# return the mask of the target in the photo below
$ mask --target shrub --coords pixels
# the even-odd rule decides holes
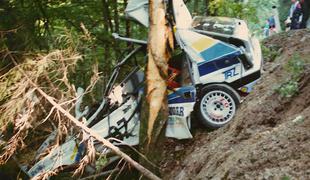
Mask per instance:
[[[280,54],[278,48],[272,47],[268,47],[263,45],[262,48],[262,53],[265,60],[265,61],[269,62],[273,62]]]
[[[294,96],[298,91],[298,82],[291,80],[289,81],[288,81],[284,83],[278,88],[275,90],[283,97],[284,97],[288,98]]]
[[[293,54],[292,58],[289,60],[285,67],[286,70],[291,73],[292,77],[292,79],[298,80],[301,75],[303,72],[305,68],[305,61],[302,59],[301,59],[300,55],[296,54]]]
[[[285,82],[277,88],[276,87],[276,92],[277,92],[283,97],[289,98],[294,96],[294,95],[298,93],[298,81],[300,78],[305,68],[305,62],[298,54],[294,54],[289,60],[285,67],[285,68],[290,74],[290,79]]]

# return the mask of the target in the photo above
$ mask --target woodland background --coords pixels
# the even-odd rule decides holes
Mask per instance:
[[[139,39],[146,39],[148,30],[144,27],[136,23],[125,18],[124,11],[128,0],[32,0],[0,0],[0,30],[1,35],[0,44],[1,54],[0,69],[1,75],[12,66],[12,62],[7,58],[3,57],[7,50],[16,52],[15,54],[21,55],[26,53],[47,52],[57,49],[64,49],[68,47],[67,39],[72,42],[78,52],[83,55],[83,60],[79,61],[75,74],[70,77],[70,81],[74,84],[85,88],[90,82],[90,77],[93,75],[91,69],[94,64],[98,64],[99,72],[102,72],[103,77],[110,74],[111,69],[120,55],[121,51],[127,48],[127,44],[117,42],[112,38],[111,34],[115,32],[128,37],[133,37]],[[211,15],[235,17],[247,20],[252,31],[257,34],[262,34],[262,26],[270,14],[272,5],[279,6],[282,22],[287,17],[288,1],[282,0],[252,0],[246,4],[239,0],[190,0],[186,3],[193,15]],[[89,34],[89,38],[85,38],[85,29]]]
[[[36,142],[41,142],[51,131],[46,124],[46,120],[57,125],[59,131],[57,144],[63,141],[70,130],[71,123],[65,120],[59,113],[54,111],[50,104],[42,98],[33,95],[33,86],[29,83],[30,79],[56,100],[58,104],[62,104],[65,109],[72,110],[75,104],[71,101],[76,97],[77,86],[85,89],[87,94],[83,102],[87,104],[93,104],[101,100],[103,90],[115,64],[133,47],[129,44],[115,41],[111,35],[115,32],[128,37],[146,40],[148,35],[148,29],[126,18],[124,14],[124,10],[127,4],[127,0],[0,0],[0,113],[0,123],[1,131],[8,142],[0,157],[0,163],[4,163],[16,152],[22,152],[18,158],[21,163],[30,161],[23,155],[23,149],[35,152]],[[283,22],[287,18],[290,1],[284,0],[252,0],[247,2],[240,0],[187,0],[187,6],[193,15],[228,16],[246,20],[251,30],[256,36],[261,37],[263,33],[263,27],[267,18],[272,14],[272,6],[277,6],[280,14],[280,21]],[[145,58],[138,58],[139,64],[144,64]],[[19,70],[21,69],[30,76],[26,77]]]

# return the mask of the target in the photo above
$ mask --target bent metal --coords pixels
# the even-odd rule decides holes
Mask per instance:
[[[206,17],[200,16],[192,18],[183,0],[171,0],[167,6],[170,20],[174,26],[174,35],[178,50],[169,62],[168,97],[169,116],[165,136],[178,139],[187,139],[192,138],[190,130],[192,113],[196,114],[199,121],[208,128],[219,128],[230,122],[234,116],[242,95],[247,95],[260,77],[262,59],[259,41],[250,34],[246,23],[240,19],[221,17]],[[82,114],[87,126],[104,138],[113,137],[120,139],[125,144],[133,146],[139,144],[140,116],[142,98],[144,91],[144,78],[143,67],[145,63],[141,57],[143,65],[126,66],[126,70],[122,69],[128,61],[135,60],[138,52],[147,57],[147,41],[125,37],[113,33],[114,38],[132,44],[135,48],[119,61],[114,68],[103,94],[102,100],[94,111],[85,110],[81,112],[76,107],[76,115],[78,119],[82,119],[78,114]],[[38,151],[34,166],[25,171],[31,178],[42,172],[52,171],[60,167],[69,166],[79,162],[85,151],[85,142],[79,140],[79,134],[73,134],[61,145],[51,151],[51,153],[40,159],[39,155],[47,149],[47,145],[57,137],[54,131],[43,143]],[[148,0],[129,0],[125,12],[128,17],[148,27]],[[110,152],[104,147],[95,143],[95,150],[106,153]],[[116,82],[120,74],[128,74],[125,79],[117,83]],[[90,166],[87,170],[92,171]],[[84,98],[81,95],[78,99]],[[119,73],[121,71],[129,73]],[[84,134],[83,138],[88,138]],[[128,67],[132,68],[129,72]]]

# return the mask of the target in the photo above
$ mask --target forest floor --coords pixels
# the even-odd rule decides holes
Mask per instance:
[[[310,179],[310,30],[300,30],[275,35],[263,41],[263,44],[269,53],[265,55],[264,69],[262,77],[252,93],[246,97],[240,106],[236,116],[232,122],[224,127],[208,133],[205,129],[199,127],[193,130],[194,139],[187,141],[179,141],[168,139],[165,141],[164,159],[161,163],[161,170],[164,179],[254,179]]]

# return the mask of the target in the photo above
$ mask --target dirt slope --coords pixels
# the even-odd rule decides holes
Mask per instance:
[[[193,142],[172,142],[177,147],[172,150],[168,148],[165,150],[166,160],[162,162],[162,173],[165,179],[176,179],[180,180],[185,179],[310,179],[310,30],[302,30],[277,35],[266,40],[263,44],[273,50],[280,55],[270,63],[270,59],[266,59],[262,78],[256,87],[253,93],[249,95],[241,105],[235,118],[230,124],[218,130],[211,132],[207,132],[202,129],[195,130],[195,137]],[[288,69],[288,63],[296,54],[306,63],[302,65],[303,70],[296,80],[298,84],[298,92],[292,97],[283,97],[276,89],[294,76]],[[171,143],[171,139],[167,144]]]

